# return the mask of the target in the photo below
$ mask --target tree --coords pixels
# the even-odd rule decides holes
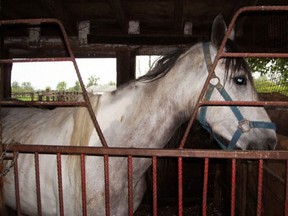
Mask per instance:
[[[21,90],[24,92],[33,92],[34,91],[34,87],[33,89],[31,82],[23,82],[21,85]]]
[[[108,84],[110,86],[116,86],[116,83],[112,81],[109,81]]]
[[[50,86],[46,86],[48,87],[45,87],[45,91],[48,92],[50,92],[52,90]]]
[[[262,76],[265,75],[269,77],[276,75],[277,76],[279,80],[277,81],[282,82],[287,82],[288,80],[288,59],[284,58],[248,58],[247,61],[253,73],[254,72],[259,72]]]
[[[17,81],[13,81],[15,82],[12,82],[11,86],[12,90],[12,92],[21,92],[21,88],[18,82]]]
[[[94,85],[95,86],[99,85],[98,84],[98,81],[101,79],[95,75],[91,75],[88,79],[88,84],[86,86],[87,88]]]
[[[56,87],[56,90],[61,91],[65,91],[67,87],[67,83],[64,81],[62,81],[58,83]]]
[[[69,87],[69,91],[80,92],[81,90],[80,82],[78,81],[76,81],[74,86],[70,88]]]

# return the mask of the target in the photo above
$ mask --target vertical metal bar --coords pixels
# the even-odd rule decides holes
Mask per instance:
[[[183,178],[182,161],[182,157],[178,157],[178,216],[182,216],[183,214]]]
[[[5,208],[4,197],[4,190],[3,192],[4,186],[3,176],[2,174],[4,170],[3,163],[5,161],[1,160],[0,163],[0,198],[1,202],[0,204],[0,208],[3,209]],[[2,135],[2,119],[1,117],[2,107],[0,104],[0,153],[1,157],[3,154],[3,150]],[[0,102],[2,99],[2,97],[0,97]]]
[[[86,216],[87,214],[87,210],[86,193],[86,175],[85,158],[85,154],[81,154],[81,181],[82,197],[82,210],[83,216]]]
[[[39,156],[38,152],[35,152],[34,156],[35,162],[35,174],[36,186],[37,202],[37,210],[38,216],[41,216],[42,214],[41,197],[41,190],[40,183],[39,162]]]
[[[207,196],[208,184],[208,180],[209,164],[209,158],[205,158],[204,167],[204,175],[203,186],[203,190],[202,207],[202,216],[206,216],[207,214]]]
[[[110,200],[109,183],[109,159],[108,155],[104,155],[104,167],[105,183],[105,202],[106,216],[110,216]]]
[[[57,153],[57,169],[58,181],[58,185],[59,201],[59,212],[61,216],[64,216],[64,209],[63,198],[63,194],[62,177],[62,168],[61,153]]]
[[[158,203],[157,198],[157,158],[158,157],[154,156],[152,158],[152,178],[153,182],[152,185],[153,201],[153,216],[157,216],[157,201]]]
[[[19,183],[18,166],[18,161],[17,154],[14,150],[13,153],[13,158],[15,159],[14,168],[14,174],[15,190],[16,207],[17,215],[19,216],[21,215],[20,200],[20,196]]]
[[[232,172],[231,179],[231,211],[230,215],[233,216],[235,215],[235,208],[236,192],[236,159],[232,159],[232,169],[231,174]]]
[[[285,202],[285,216],[288,216],[288,160],[286,160],[286,187]]]
[[[133,156],[128,156],[128,201],[129,215],[132,216],[133,216],[133,181],[132,183],[133,174],[132,157]]]
[[[262,196],[263,180],[263,160],[261,159],[259,160],[258,175],[258,189],[257,206],[257,216],[261,216],[262,210]]]

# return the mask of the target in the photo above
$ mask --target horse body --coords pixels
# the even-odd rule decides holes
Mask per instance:
[[[133,82],[114,93],[104,94],[99,100],[97,110],[97,118],[107,142],[110,147],[128,147],[137,148],[141,147],[156,148],[163,148],[180,124],[190,116],[196,99],[200,92],[193,91],[193,88],[188,89],[184,86],[190,86],[190,80],[185,73],[181,73],[183,64],[179,63],[169,74],[161,79],[149,83]],[[4,143],[8,143],[13,140],[21,143],[51,145],[70,144],[75,122],[75,113],[84,108],[59,108],[52,110],[45,110],[21,108],[21,109],[3,110]],[[87,157],[87,195],[88,211],[93,215],[103,215],[105,209],[103,161],[103,157]],[[128,210],[127,201],[128,194],[127,187],[127,181],[119,181],[119,179],[127,179],[127,158],[109,158],[111,195],[112,215],[126,215]],[[40,169],[42,192],[43,213],[53,215],[57,213],[58,205],[57,177],[55,173],[56,167],[55,156],[40,156]],[[30,155],[20,156],[19,160],[20,182],[21,194],[25,199],[21,200],[21,207],[27,210],[27,214],[31,215],[36,214],[35,178],[34,169],[34,158]],[[73,185],[79,185],[79,168],[74,168],[80,164],[72,164],[67,156],[63,156],[62,168],[63,172],[63,184],[65,213],[75,214],[76,210],[81,210],[81,201],[76,199],[72,206],[71,197],[78,193]],[[134,197],[135,209],[139,204],[145,191],[144,180],[144,173],[151,163],[150,159],[133,159],[133,173],[134,193],[139,195]],[[12,170],[5,178],[5,190],[6,203],[14,208],[14,191],[13,174]],[[188,61],[190,65],[185,66],[198,71],[197,84],[203,85],[206,76],[201,76],[200,68],[204,71],[204,67],[197,58],[190,59],[188,54],[180,61]],[[87,144],[89,146],[101,146],[100,140],[94,129]],[[188,90],[188,96],[179,104],[179,97]],[[18,119],[19,123],[12,125],[9,119]],[[91,96],[92,104],[96,96]],[[200,49],[199,45],[191,50]],[[29,181],[20,181],[28,177]],[[26,172],[22,177],[22,170]],[[97,166],[90,165],[88,164],[97,164]],[[184,79],[188,84],[183,83]],[[29,121],[29,125],[24,124]],[[25,202],[26,197],[29,201]]]
[[[204,59],[204,55],[201,42],[193,46],[178,58],[173,66],[165,76],[148,81],[139,80],[133,81],[114,92],[105,94],[99,98],[91,95],[90,100],[98,121],[108,145],[112,147],[153,148],[162,148],[181,124],[187,120],[192,112],[208,74]],[[5,109],[1,112],[3,125],[3,142],[8,143],[13,140],[20,143],[33,144],[95,146],[102,146],[85,108],[57,108],[53,110],[42,110],[26,108],[20,109]],[[86,156],[87,211],[89,215],[105,215],[104,161],[102,156]],[[111,215],[127,215],[128,210],[127,165],[127,158],[121,157],[109,157],[109,176]],[[81,194],[80,163],[76,156],[62,156],[63,187],[64,201],[64,212],[68,215],[81,215]],[[56,157],[51,155],[40,155],[40,174],[42,207],[43,215],[54,215],[59,214],[59,203],[57,177]],[[34,160],[33,155],[19,155],[18,162],[21,203],[21,208],[26,215],[37,215]],[[226,139],[231,139],[234,129],[238,126],[234,116],[228,107],[208,107],[206,118],[214,131]],[[144,174],[151,163],[151,159],[133,158],[133,188],[134,210],[138,207],[145,192]],[[246,149],[249,142],[256,143],[260,136],[264,139],[276,140],[275,131],[264,129],[253,129],[250,134],[244,134],[237,143],[237,147]],[[231,81],[226,82],[225,87],[236,96],[243,92],[237,99],[244,100],[251,100],[255,98],[252,84],[247,78],[248,90],[242,86],[238,87]],[[15,197],[13,171],[11,170],[5,178],[4,193],[6,204],[15,209]],[[263,108],[240,107],[241,112],[249,119],[271,121]],[[224,64],[222,59],[214,71],[222,83],[226,80]],[[211,100],[223,100],[219,93],[213,92]],[[217,48],[211,44],[210,50],[213,59],[216,54]],[[247,76],[247,74],[237,71],[242,76]]]

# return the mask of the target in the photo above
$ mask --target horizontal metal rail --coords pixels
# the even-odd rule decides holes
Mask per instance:
[[[26,101],[26,102],[18,100],[15,100],[11,101],[0,101],[0,105],[13,106],[44,106],[42,107],[49,106],[66,106],[85,107],[86,105],[86,103],[84,102],[75,102],[77,101],[71,102],[59,102],[53,101],[55,102],[43,101]]]
[[[105,155],[114,156],[124,156],[147,157],[151,157],[155,156],[160,157],[185,157],[204,158],[208,158],[247,159],[273,159],[282,160],[288,159],[288,151],[261,151],[263,150],[255,151],[249,151],[237,150],[233,151],[213,150],[206,150],[184,149],[164,149],[130,148],[119,148],[111,147],[107,148],[103,147],[90,147],[68,146],[35,145],[16,144],[14,145],[8,145],[4,146],[8,152],[31,153],[36,152],[40,154],[55,154],[59,153],[64,154],[74,154],[78,155],[82,154],[89,155],[96,155],[101,156]]]
[[[5,25],[17,25],[22,24],[26,25],[46,23],[50,23],[54,24],[59,27],[61,32],[61,36],[63,36],[63,45],[64,45],[69,57],[49,58],[42,58],[20,59],[3,59],[0,63],[11,63],[16,61],[21,62],[26,62],[49,61],[71,61],[73,64],[79,83],[81,87],[85,106],[87,109],[96,131],[103,146],[108,147],[107,143],[97,120],[91,104],[83,81],[80,72],[79,68],[77,64],[76,59],[72,51],[69,41],[68,36],[63,25],[59,20],[51,18],[41,18],[37,19],[29,19],[7,20],[0,20],[0,26]],[[43,104],[38,104],[34,102],[36,106],[41,105],[47,104],[48,106],[52,105],[59,106],[67,106],[63,103],[47,102],[43,102]],[[74,102],[70,102],[69,106],[77,106],[78,104]],[[2,104],[0,102],[0,107]],[[83,106],[82,104],[79,106]]]

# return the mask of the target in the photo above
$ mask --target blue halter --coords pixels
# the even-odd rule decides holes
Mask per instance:
[[[275,124],[271,122],[255,121],[250,121],[244,118],[239,109],[237,106],[229,106],[232,111],[236,117],[238,121],[238,126],[228,146],[225,145],[220,139],[215,136],[214,137],[217,142],[218,142],[222,149],[231,150],[235,149],[236,144],[238,141],[241,135],[246,132],[249,132],[251,128],[262,128],[276,130],[276,126]],[[209,101],[211,97],[213,90],[216,88],[220,94],[221,94],[225,101],[232,101],[231,97],[229,95],[225,89],[221,84],[219,78],[214,74],[214,78],[218,79],[218,84],[214,84],[210,83],[209,85],[204,100]],[[212,130],[209,124],[207,123],[206,118],[206,114],[208,106],[202,106],[201,109],[198,119],[203,127],[204,128],[212,134]],[[209,43],[203,43],[203,47],[204,55],[205,60],[208,71],[208,74],[211,70],[212,66],[211,53],[210,55]]]

